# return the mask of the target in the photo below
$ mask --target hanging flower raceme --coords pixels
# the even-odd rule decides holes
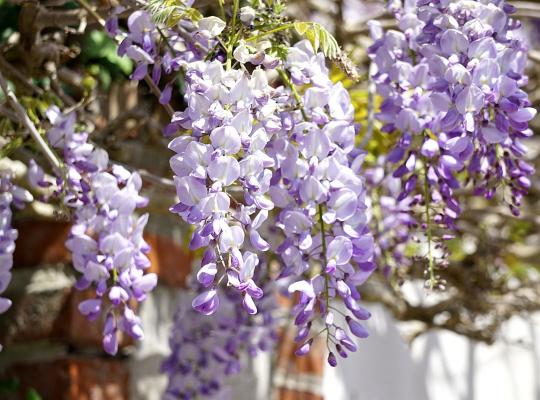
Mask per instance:
[[[384,34],[377,28],[373,29],[376,42],[371,49],[372,58],[377,67],[375,77],[380,93],[385,99],[381,108],[380,118],[386,122],[385,131],[400,130],[402,135],[397,147],[389,157],[392,162],[404,161],[396,171],[395,176],[403,177],[417,174],[419,164],[424,164],[427,182],[439,188],[433,191],[433,200],[442,200],[446,203],[442,219],[448,222],[456,218],[460,211],[459,205],[452,195],[452,189],[462,186],[455,176],[461,171],[467,171],[467,179],[473,181],[476,193],[492,197],[497,186],[504,184],[510,188],[509,208],[515,213],[522,197],[530,186],[528,177],[533,169],[521,159],[527,150],[521,140],[531,135],[527,122],[536,115],[525,93],[519,88],[527,82],[524,72],[527,51],[515,31],[520,24],[509,16],[513,8],[502,1],[485,3],[478,1],[424,2],[399,10],[397,15],[401,31],[390,31]]]
[[[26,190],[12,183],[12,172],[8,170],[0,170],[0,295],[5,291],[11,280],[11,269],[13,265],[13,255],[15,248],[15,244],[18,234],[17,230],[12,227],[12,207],[22,209],[26,203],[33,201],[32,195]],[[0,296],[0,315],[8,310],[11,305],[11,300]]]
[[[169,342],[171,347],[171,353],[162,366],[162,371],[168,375],[168,384],[163,399],[231,399],[230,387],[225,386],[226,377],[240,373],[243,368],[243,362],[246,357],[255,357],[258,352],[271,350],[277,338],[277,321],[274,314],[278,305],[272,296],[268,296],[259,303],[258,315],[252,316],[245,313],[242,308],[243,298],[237,291],[230,288],[220,288],[211,294],[202,286],[195,282],[193,286],[195,293],[202,293],[206,299],[199,304],[215,301],[219,292],[220,304],[220,312],[213,315],[205,315],[192,309],[190,300],[180,302]],[[271,289],[272,282],[265,280],[264,289]]]
[[[131,307],[134,302],[143,301],[151,290],[156,286],[157,278],[154,273],[144,274],[150,263],[145,254],[150,248],[141,236],[149,215],[135,216],[136,209],[147,205],[147,199],[139,195],[142,183],[139,173],[133,173],[118,165],[109,166],[108,153],[88,142],[88,133],[76,131],[74,113],[63,115],[58,108],[52,107],[46,113],[52,125],[47,134],[50,144],[62,152],[64,163],[64,175],[58,178],[59,186],[56,190],[65,205],[72,210],[74,221],[66,245],[71,252],[75,269],[82,274],[76,285],[80,290],[93,286],[96,291],[96,298],[83,301],[79,305],[79,311],[92,320],[101,315],[106,314],[103,344],[106,351],[112,354],[116,353],[118,344],[118,329],[140,340],[143,336],[141,324]],[[43,173],[33,165],[32,180],[38,183],[43,181]]]
[[[373,77],[383,101],[378,117],[384,122],[383,131],[401,133],[394,149],[388,156],[388,161],[398,164],[394,172],[395,177],[402,179],[405,195],[419,193],[425,206],[422,219],[428,242],[433,239],[433,230],[437,225],[454,229],[454,222],[461,212],[461,207],[453,192],[471,182],[476,193],[491,199],[498,187],[503,187],[505,200],[514,214],[519,214],[518,206],[530,185],[529,177],[534,169],[522,159],[527,150],[522,140],[532,134],[527,125],[537,112],[532,108],[525,92],[520,89],[527,81],[524,72],[526,53],[523,43],[515,33],[520,24],[509,16],[514,8],[502,1],[491,2],[473,1],[420,1],[395,8],[399,31],[392,30],[384,33],[376,23],[372,24],[372,35],[376,40],[370,51],[376,72]]]
[[[310,336],[313,323],[318,320],[324,321],[328,346],[332,341],[337,352],[345,357],[347,351],[355,351],[356,346],[339,323],[341,313],[334,308],[333,301],[340,298],[346,306],[345,320],[352,334],[364,338],[368,333],[357,320],[368,319],[369,313],[358,305],[360,296],[356,288],[364,282],[376,266],[372,263],[373,239],[369,231],[366,209],[364,180],[359,176],[364,154],[355,148],[356,127],[353,122],[354,111],[347,92],[340,83],[334,85],[330,80],[322,55],[316,54],[308,41],[302,41],[290,49],[285,65],[292,78],[292,91],[297,92],[294,83],[310,85],[300,99],[292,93],[283,99],[288,100],[290,112],[282,111],[283,129],[273,137],[267,147],[276,164],[270,190],[272,200],[280,210],[276,217],[276,225],[282,229],[285,238],[276,250],[285,265],[280,276],[292,278],[289,293],[299,292],[298,301],[293,310],[298,331],[297,341],[302,343],[296,354],[306,354],[312,340]],[[331,365],[335,366],[333,352],[329,347]]]
[[[2,169],[0,172],[0,295],[7,289],[12,277],[11,271],[13,264],[13,255],[15,248],[15,242],[18,235],[18,231],[12,227],[12,207],[22,209],[26,203],[33,201],[32,195],[26,190],[12,183],[13,173],[7,169]],[[4,313],[10,308],[12,303],[10,299],[0,296],[0,314]],[[2,345],[0,345],[0,352],[2,349]]]
[[[232,69],[225,70],[221,62],[216,60],[210,62],[197,62],[189,64],[186,71],[186,110],[175,114],[172,123],[180,129],[190,131],[191,135],[176,137],[168,146],[177,153],[171,160],[179,201],[171,210],[195,227],[190,246],[192,250],[202,247],[206,248],[198,278],[201,284],[211,289],[207,296],[214,292],[216,277],[225,275],[227,282],[243,294],[246,311],[252,314],[258,312],[253,299],[261,298],[263,293],[252,278],[259,261],[257,254],[243,249],[249,247],[258,252],[265,252],[271,247],[257,232],[274,206],[268,193],[275,161],[265,153],[265,148],[272,135],[281,128],[281,121],[275,112],[277,108],[274,89],[269,86],[265,72],[258,68],[249,75],[240,70]],[[219,304],[217,300],[210,303],[204,312],[213,313]]]
[[[309,299],[303,297],[295,312],[303,314],[297,318],[301,330],[317,318],[327,321],[330,336],[337,329],[331,321],[333,313],[328,308],[330,297],[341,296],[352,311],[365,318],[367,313],[357,305],[358,295],[354,285],[361,284],[375,267],[371,261],[373,242],[368,230],[365,209],[363,180],[358,176],[362,155],[354,151],[355,129],[353,122],[353,109],[346,91],[340,84],[331,84],[322,54],[316,54],[308,41],[303,41],[290,49],[286,65],[295,84],[313,84],[304,94],[304,108],[299,112],[293,91],[285,87],[271,88],[266,70],[259,66],[252,70],[225,68],[219,59],[185,63],[186,90],[185,95],[186,109],[175,114],[169,126],[190,134],[174,138],[169,147],[177,154],[171,159],[179,201],[171,210],[195,227],[190,245],[190,249],[206,248],[197,278],[208,290],[199,294],[193,301],[193,307],[203,314],[213,314],[220,306],[218,286],[222,281],[242,294],[244,309],[250,314],[258,313],[255,301],[263,296],[263,290],[253,278],[260,260],[272,246],[259,232],[265,220],[271,215],[285,236],[285,242],[273,244],[285,264],[282,277],[295,276],[311,288]],[[278,65],[263,51],[258,59],[246,43],[241,41],[232,53],[239,65],[247,63],[273,68]],[[305,276],[313,275],[308,266],[309,260],[321,263],[323,272],[311,281],[305,281]]]

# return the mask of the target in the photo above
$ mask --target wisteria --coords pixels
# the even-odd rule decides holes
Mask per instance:
[[[312,339],[310,330],[314,321],[324,321],[327,344],[334,343],[339,354],[344,355],[346,350],[355,351],[355,346],[338,322],[332,303],[334,299],[340,298],[355,319],[345,315],[350,332],[364,339],[368,333],[356,319],[369,319],[369,313],[357,304],[360,296],[356,288],[366,280],[375,267],[372,261],[373,251],[373,239],[367,224],[365,197],[365,184],[360,171],[365,153],[354,148],[356,128],[353,122],[353,109],[347,92],[340,83],[334,84],[330,81],[322,54],[316,54],[308,41],[302,41],[290,49],[285,65],[291,73],[292,84],[311,84],[301,98],[291,97],[293,103],[300,100],[300,108],[284,118],[290,122],[285,134],[271,142],[270,152],[277,161],[277,169],[272,178],[272,197],[281,209],[276,219],[286,238],[276,250],[283,260],[284,268],[281,276],[301,277],[289,286],[289,293],[300,292],[300,298],[293,310],[298,331],[297,341],[303,342],[296,354],[305,354]],[[310,279],[302,278],[306,271]]]
[[[58,108],[52,107],[46,112],[52,127],[46,132],[50,144],[61,151],[64,162],[63,176],[58,177],[56,192],[73,216],[73,225],[65,246],[72,252],[73,266],[81,275],[76,286],[81,290],[94,286],[97,298],[82,301],[79,305],[79,311],[91,320],[105,314],[103,346],[108,353],[115,354],[118,348],[118,331],[124,332],[136,339],[142,339],[143,333],[140,321],[132,309],[132,301],[143,301],[158,281],[155,273],[143,274],[151,264],[145,254],[150,250],[142,235],[148,219],[147,213],[137,218],[134,213],[136,209],[146,205],[148,200],[139,195],[142,183],[139,173],[133,173],[118,165],[110,165],[107,152],[88,142],[88,133],[76,129],[76,115],[72,113],[67,115],[61,113]],[[30,180],[39,186],[46,185],[43,171],[33,162],[30,172]]]
[[[216,273],[216,262],[227,268],[227,280],[244,294],[246,310],[254,314],[256,310],[252,298],[261,298],[262,292],[251,278],[259,260],[255,253],[241,251],[245,236],[249,237],[251,245],[258,251],[266,251],[270,247],[257,231],[274,205],[267,194],[272,173],[269,168],[274,166],[274,160],[262,151],[268,141],[268,136],[279,128],[280,121],[271,113],[277,107],[271,97],[273,89],[269,86],[263,71],[256,70],[250,80],[241,70],[225,71],[217,60],[210,63],[197,63],[185,73],[189,88],[186,93],[188,109],[174,118],[186,128],[192,128],[192,136],[182,136],[173,140],[169,147],[178,153],[171,161],[180,202],[172,210],[197,227],[190,244],[191,249],[207,246],[199,280],[206,286],[210,286]],[[243,187],[245,204],[238,205],[232,185],[238,181]],[[256,124],[257,118],[265,122]],[[211,302],[217,307],[218,302]],[[239,157],[240,150],[244,156]],[[209,184],[205,185],[207,177]]]
[[[328,310],[330,299],[339,296],[347,303],[350,309],[365,318],[367,314],[356,303],[359,297],[354,285],[362,284],[374,267],[371,261],[373,241],[367,229],[363,180],[357,175],[361,166],[362,152],[353,152],[356,131],[353,121],[353,108],[342,84],[331,84],[323,55],[315,53],[307,40],[291,48],[282,73],[286,86],[271,88],[265,69],[257,66],[249,76],[244,70],[225,68],[219,60],[188,63],[185,72],[187,87],[185,97],[187,109],[174,115],[172,124],[182,131],[189,130],[192,135],[175,137],[169,147],[178,154],[170,160],[180,202],[171,209],[196,227],[190,245],[191,249],[206,248],[198,275],[199,282],[210,289],[193,299],[194,308],[204,314],[213,314],[220,304],[215,282],[222,279],[242,293],[244,307],[250,315],[258,312],[255,300],[263,297],[263,291],[252,278],[261,255],[272,248],[258,231],[271,212],[277,213],[276,226],[282,229],[285,239],[274,248],[283,261],[282,278],[294,278],[289,290],[303,292],[295,313],[299,329],[307,334],[314,318],[327,322],[329,341],[334,339],[333,311]],[[263,62],[270,57],[262,51],[256,60],[241,41],[232,54],[235,61],[276,67],[273,62]],[[309,262],[318,262],[323,272],[309,280],[302,278],[305,273],[313,275]],[[298,102],[296,85],[313,84]],[[256,249],[257,254],[244,248]]]
[[[528,193],[534,168],[525,161],[525,139],[532,135],[528,122],[537,114],[523,88],[529,82],[525,72],[527,53],[512,6],[503,1],[444,0],[390,1],[387,6],[397,21],[397,29],[383,30],[378,22],[369,22],[373,44],[369,47],[370,73],[363,77],[329,32],[320,23],[295,21],[284,14],[285,3],[233,0],[199,8],[211,13],[204,16],[193,1],[166,2],[152,0],[143,7],[114,7],[105,20],[84,2],[80,3],[99,25],[119,56],[133,63],[133,69],[125,74],[135,85],[146,86],[156,102],[157,130],[142,123],[135,134],[160,144],[170,157],[167,177],[125,166],[109,159],[108,141],[93,143],[92,129],[99,130],[102,117],[91,116],[91,95],[76,103],[66,96],[25,109],[13,94],[7,97],[17,113],[8,116],[33,134],[4,152],[18,151],[27,164],[30,188],[73,223],[66,243],[77,275],[76,288],[92,293],[78,308],[89,320],[103,320],[103,349],[116,355],[123,332],[137,340],[145,336],[136,308],[157,285],[157,274],[148,272],[150,248],[142,236],[150,215],[139,212],[148,205],[141,176],[167,187],[172,222],[186,224],[187,249],[196,259],[188,281],[189,295],[180,303],[170,338],[171,354],[161,368],[169,379],[164,399],[227,398],[226,378],[241,371],[244,358],[271,347],[279,325],[277,296],[286,296],[291,308],[281,307],[296,327],[296,356],[306,355],[319,335],[325,341],[329,366],[357,350],[358,340],[369,337],[364,321],[371,317],[362,300],[362,285],[380,268],[380,279],[390,279],[391,271],[414,267],[418,255],[427,266],[424,272],[427,289],[444,289],[445,281],[436,269],[449,265],[446,242],[458,232],[458,219],[466,205],[459,196],[467,190],[490,201],[499,189],[512,214],[518,218],[523,197]],[[8,172],[0,172],[0,294],[8,286],[17,231],[11,227],[11,210],[33,199],[27,191],[13,184]],[[378,98],[370,104],[364,124],[350,88],[366,84],[376,87]],[[370,154],[374,128],[389,144]],[[52,171],[37,162],[36,147],[52,165]],[[9,308],[11,301],[0,297],[0,314]],[[333,61],[345,70],[341,76]],[[32,138],[38,147],[26,146]]]
[[[25,204],[32,201],[33,197],[30,192],[12,182],[13,176],[13,172],[3,166],[0,172],[0,295],[5,292],[11,280],[12,276],[11,270],[13,265],[13,254],[15,250],[15,242],[19,232],[12,225],[12,208],[21,209],[25,206]],[[4,297],[0,297],[0,314],[4,313],[12,306],[12,301],[8,298]],[[0,343],[0,352],[3,346]]]
[[[168,399],[189,398],[212,399],[232,399],[231,388],[226,385],[226,379],[241,372],[245,366],[247,357],[255,357],[259,352],[272,350],[277,339],[278,320],[276,314],[278,306],[276,298],[268,296],[259,303],[258,314],[254,316],[247,314],[243,309],[242,305],[245,301],[236,290],[219,288],[220,312],[212,315],[206,315],[192,308],[190,299],[185,297],[180,303],[174,319],[174,325],[170,339],[171,353],[162,365],[162,371],[169,376],[168,385],[163,398]],[[198,293],[206,289],[193,279],[189,294]],[[271,290],[273,283],[266,276],[261,284],[265,290]]]
[[[15,248],[15,244],[18,234],[17,230],[12,227],[12,207],[19,209],[23,208],[25,204],[33,200],[33,196],[25,189],[12,183],[13,173],[8,169],[2,169],[0,172],[0,295],[5,291],[11,280],[11,269],[13,265],[13,255]],[[0,314],[6,312],[12,304],[10,299],[4,297],[0,297]]]
[[[520,24],[510,16],[514,9],[504,2],[460,1],[421,1],[394,6],[400,31],[393,30],[383,33],[377,23],[371,24],[372,34],[376,41],[370,50],[376,71],[373,77],[384,100],[378,118],[384,122],[383,132],[399,131],[400,135],[395,147],[388,156],[388,161],[397,165],[392,175],[403,180],[403,196],[420,193],[425,209],[422,219],[428,242],[436,240],[432,230],[438,225],[452,229],[462,209],[454,190],[464,187],[470,182],[476,194],[491,198],[498,187],[502,187],[504,198],[513,214],[518,215],[522,196],[527,192],[533,168],[520,158],[527,152],[522,140],[531,135],[527,122],[537,113],[521,88],[528,80],[523,74],[526,60],[526,50],[521,40],[514,33]],[[428,244],[430,284],[434,284],[432,247]]]

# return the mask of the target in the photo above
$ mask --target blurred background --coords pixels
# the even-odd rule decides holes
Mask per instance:
[[[53,206],[37,201],[14,217],[19,237],[15,254],[13,280],[6,294],[15,301],[11,309],[0,317],[0,342],[5,347],[0,356],[0,399],[47,399],[91,400],[159,399],[166,379],[159,371],[160,364],[169,351],[168,338],[176,305],[185,297],[185,278],[197,261],[186,250],[186,226],[167,209],[175,201],[168,163],[170,154],[163,142],[162,129],[169,119],[146,86],[128,80],[133,65],[116,54],[116,46],[76,2],[61,0],[0,0],[0,70],[14,83],[26,108],[37,113],[50,105],[54,96],[69,106],[86,106],[85,123],[93,129],[92,140],[107,149],[114,161],[136,167],[141,172],[151,215],[146,238],[151,246],[152,271],[159,275],[159,285],[139,309],[145,328],[145,340],[137,344],[124,340],[119,357],[109,357],[101,350],[101,325],[87,322],[77,309],[78,303],[91,294],[74,290],[75,277],[64,242],[70,226]],[[359,351],[333,369],[326,366],[323,343],[304,358],[295,358],[294,329],[284,322],[275,352],[247,361],[245,372],[233,380],[233,399],[246,400],[436,400],[539,400],[540,396],[540,177],[536,174],[520,218],[513,218],[499,199],[488,201],[470,196],[466,189],[459,196],[469,203],[459,223],[460,235],[451,242],[452,257],[444,276],[448,283],[446,292],[428,294],[423,287],[422,267],[412,263],[397,266],[393,283],[381,273],[374,274],[362,292],[374,317],[367,323],[372,336],[359,344]],[[366,22],[377,18],[387,30],[395,24],[381,1],[340,0],[289,0],[288,13],[298,20],[315,20],[330,29],[364,76],[370,67],[365,49],[371,44]],[[540,102],[540,3],[514,1],[530,51],[528,92],[535,108]],[[333,77],[348,86],[357,110],[357,120],[365,126],[368,106],[376,104],[369,81],[353,85],[336,66]],[[0,103],[0,135],[4,149],[19,138],[6,108]],[[16,171],[20,178],[25,174],[25,164],[14,160],[28,160],[32,154],[16,151],[0,161]],[[532,121],[536,135],[529,142],[529,160],[540,167],[540,121]],[[367,148],[374,156],[392,143],[375,128],[373,137],[366,139]],[[100,0],[93,3],[102,16],[116,3]],[[197,0],[195,4],[211,14],[216,1]],[[180,96],[171,102],[175,109],[183,109]],[[122,2],[128,8],[136,3]]]

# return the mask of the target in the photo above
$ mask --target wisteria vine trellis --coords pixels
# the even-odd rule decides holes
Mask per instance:
[[[369,26],[374,42],[368,51],[373,64],[370,76],[383,103],[374,117],[383,124],[381,131],[395,138],[395,148],[368,165],[350,97],[342,83],[331,81],[330,61],[335,61],[357,79],[353,66],[329,33],[319,24],[285,20],[282,1],[219,1],[220,16],[203,16],[190,1],[153,1],[143,7],[113,9],[105,20],[84,0],[78,1],[118,44],[118,54],[132,60],[135,67],[129,79],[147,82],[172,119],[163,130],[173,154],[170,163],[178,200],[169,210],[192,227],[189,250],[201,252],[201,262],[190,278],[193,310],[181,305],[171,337],[172,353],[162,367],[169,377],[166,399],[226,396],[222,378],[239,370],[242,356],[268,349],[277,336],[276,295],[290,296],[294,303],[290,312],[297,329],[297,356],[305,355],[318,335],[325,338],[330,366],[358,348],[353,336],[365,338],[369,335],[362,322],[371,316],[361,303],[360,287],[377,267],[387,269],[409,262],[404,248],[413,236],[423,244],[427,288],[445,288],[438,269],[448,263],[445,242],[453,236],[462,206],[454,192],[469,185],[476,194],[491,199],[499,188],[513,215],[518,216],[522,197],[527,193],[534,168],[522,159],[527,149],[522,141],[532,134],[527,125],[536,113],[524,91],[526,52],[512,6],[503,1],[446,0],[392,1],[387,5],[396,18],[398,29],[385,31],[374,21]],[[46,192],[71,214],[74,223],[66,245],[72,254],[80,289],[94,288],[97,297],[82,302],[78,309],[90,319],[104,317],[103,348],[112,355],[118,351],[119,330],[141,340],[144,332],[132,304],[143,301],[158,282],[155,274],[143,272],[149,267],[148,246],[142,235],[149,215],[136,216],[148,201],[140,195],[141,175],[109,160],[107,152],[94,144],[74,112],[64,112],[55,105],[46,111],[44,139],[27,116],[23,122],[53,165],[49,175],[33,160],[29,163],[28,178],[31,188]],[[11,182],[9,172],[1,171],[0,293],[9,283],[16,232],[11,226],[11,206],[20,207],[33,196]],[[20,104],[1,75],[3,91],[14,109],[21,114]],[[181,97],[186,107],[174,111],[171,99]],[[11,301],[0,297],[0,313],[8,309]]]

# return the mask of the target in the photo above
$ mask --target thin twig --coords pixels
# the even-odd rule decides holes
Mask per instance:
[[[144,78],[145,81],[156,98],[159,100],[161,96],[161,91],[157,85],[154,82],[151,77],[147,74]],[[169,116],[172,117],[174,114],[174,110],[171,106],[170,104],[166,103],[167,104],[162,104]]]
[[[8,83],[0,71],[0,85],[6,97],[8,102],[14,110],[17,115],[19,121],[28,131],[34,140],[54,169],[55,173],[60,174],[61,170],[61,164],[56,155],[42,137],[29,117],[24,108],[20,103],[14,93],[8,88]]]
[[[97,12],[92,6],[84,0],[76,0],[81,6],[84,9],[103,27],[105,26],[105,21]]]
[[[174,192],[176,191],[176,187],[173,180],[154,174],[144,169],[140,169],[126,164],[115,160],[111,160],[111,164],[116,164],[125,168],[132,172],[136,172],[140,175],[143,180],[147,182],[155,185],[167,190],[171,190]]]

